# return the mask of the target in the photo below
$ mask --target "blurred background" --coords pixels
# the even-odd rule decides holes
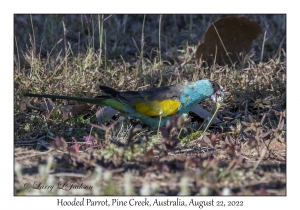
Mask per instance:
[[[161,17],[161,29],[160,34],[162,58],[169,60],[172,56],[176,57],[176,53],[188,45],[195,46],[204,41],[204,34],[211,23],[230,14],[149,14],[145,15],[141,14],[119,14],[111,15],[107,14],[103,15],[92,14],[82,15],[77,14],[65,15],[61,14],[57,15],[52,14],[44,15],[36,14],[32,15],[26,14],[14,14],[14,21],[15,39],[14,48],[15,56],[18,52],[24,52],[34,46],[37,56],[44,59],[50,52],[55,55],[59,53],[66,45],[71,48],[74,55],[83,54],[89,49],[99,51],[101,42],[104,44],[100,47],[106,52],[107,59],[120,59],[120,55],[125,59],[138,55],[141,47],[142,35],[142,30],[144,30],[144,57],[151,59],[155,58],[159,45],[159,22]],[[286,48],[286,14],[250,14],[252,15],[235,14],[236,17],[245,16],[251,20],[257,22],[261,27],[263,32],[253,44],[253,49],[260,54],[262,49],[262,45],[264,33],[267,32],[264,53],[264,60],[266,61],[273,57],[279,48]],[[103,34],[99,37],[99,32],[102,26]]]

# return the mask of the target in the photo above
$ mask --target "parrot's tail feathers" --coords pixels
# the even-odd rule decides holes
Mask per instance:
[[[102,101],[96,98],[83,98],[79,97],[65,96],[56,95],[40,94],[36,94],[26,93],[28,94],[24,94],[24,96],[30,97],[47,98],[56,99],[71,100],[84,103],[97,104],[101,105],[103,103],[101,103]]]
[[[102,85],[99,86],[100,90],[101,90],[106,94],[112,96],[112,97],[116,97],[119,93],[119,91],[117,91],[112,88],[105,86],[100,86]]]

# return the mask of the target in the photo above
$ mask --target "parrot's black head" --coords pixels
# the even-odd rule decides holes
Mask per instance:
[[[212,85],[213,91],[214,89],[213,93],[215,93],[221,89],[219,85],[215,82],[214,81],[210,81]]]

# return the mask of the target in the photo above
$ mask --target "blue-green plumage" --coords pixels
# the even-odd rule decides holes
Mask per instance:
[[[107,95],[94,98],[84,98],[64,96],[31,94],[24,94],[27,96],[64,99],[79,101],[79,102],[95,104],[105,106],[109,106],[125,113],[129,116],[140,119],[143,123],[153,127],[158,127],[159,125],[163,125],[175,114],[181,115],[190,111],[195,106],[202,101],[208,99],[220,89],[218,84],[206,79],[193,82],[187,82],[170,86],[166,86],[143,91],[127,91],[121,92],[105,86],[100,86],[100,89]]]
[[[158,94],[154,94],[152,99],[154,100],[157,98],[163,99],[167,98],[171,98],[175,99],[180,102],[180,106],[177,109],[177,114],[180,116],[185,113],[187,113],[194,107],[201,102],[211,97],[215,92],[219,90],[219,86],[215,83],[208,80],[199,80],[195,82],[186,82],[181,85],[179,84],[173,86],[169,86],[169,88],[164,90],[156,90]],[[157,127],[159,124],[160,117],[158,116],[154,118],[138,113],[134,110],[126,110],[130,113],[129,115],[133,117],[141,119],[144,123],[149,125],[152,127]],[[172,116],[161,118],[160,124],[163,125],[169,120],[171,120]],[[165,96],[169,93],[168,97]]]
[[[179,114],[182,114],[187,112],[192,109],[195,105],[211,97],[215,92],[214,87],[212,82],[208,80],[197,80],[199,81],[188,83],[190,82],[185,82],[183,87],[180,88],[179,98],[181,103],[181,106],[179,110],[178,109]],[[219,89],[219,86],[216,87]]]

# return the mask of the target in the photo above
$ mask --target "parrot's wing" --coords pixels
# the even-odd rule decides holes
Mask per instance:
[[[177,84],[178,85],[159,87],[161,88],[156,88],[143,91],[128,91],[120,92],[108,87],[104,86],[100,86],[100,89],[106,94],[118,100],[122,103],[128,106],[134,106],[136,111],[144,115],[152,117],[158,117],[162,116],[163,117],[170,116],[176,113],[181,105],[180,100],[179,102],[180,89],[183,85]]]

